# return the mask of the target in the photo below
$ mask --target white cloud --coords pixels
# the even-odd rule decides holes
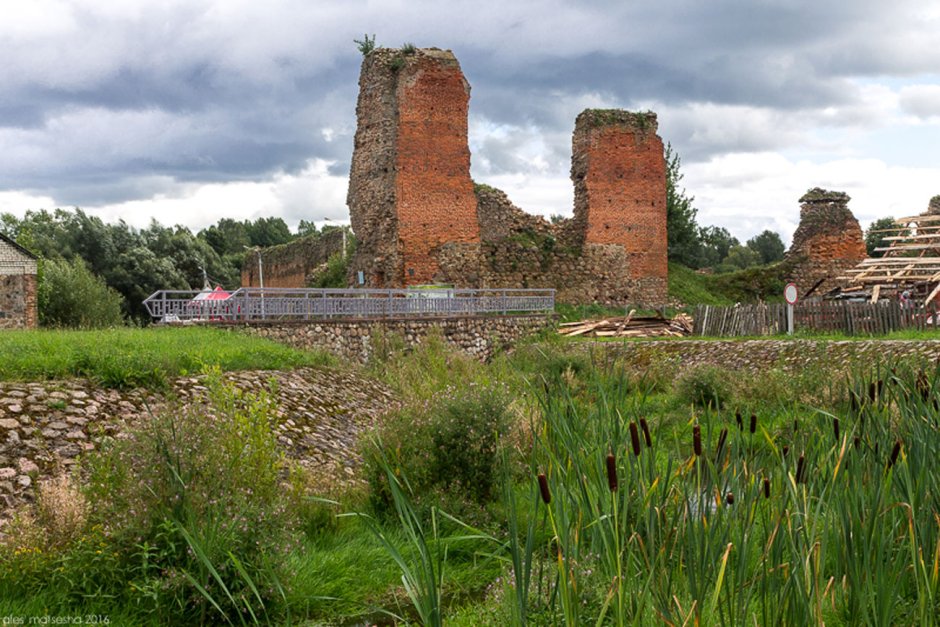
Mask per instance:
[[[904,111],[922,120],[933,121],[940,121],[940,85],[934,84],[920,84],[907,86],[902,88],[899,95],[900,105]]]

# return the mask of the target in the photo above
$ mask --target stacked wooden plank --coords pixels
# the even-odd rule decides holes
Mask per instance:
[[[678,337],[691,335],[693,326],[692,318],[687,314],[677,314],[672,320],[661,316],[637,316],[634,309],[626,317],[615,317],[596,320],[584,320],[576,322],[564,323],[559,325],[559,333],[568,337]]]

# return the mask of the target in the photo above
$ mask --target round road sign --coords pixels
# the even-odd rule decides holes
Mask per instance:
[[[795,304],[798,300],[798,290],[796,285],[791,282],[786,285],[784,291],[784,297],[787,303],[791,305]]]

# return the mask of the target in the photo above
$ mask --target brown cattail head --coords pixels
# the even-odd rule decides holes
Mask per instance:
[[[734,496],[732,492],[728,492],[726,495],[726,501],[728,505],[733,505],[734,503]]]
[[[640,418],[640,426],[642,430],[644,437],[647,448],[652,448],[651,434],[647,420],[644,418]]]
[[[834,416],[833,421],[833,430],[834,436],[837,441],[840,439],[840,422],[838,418]]]
[[[782,453],[784,457],[787,457],[789,452],[790,448],[788,445],[784,445],[782,448]]]
[[[798,459],[795,479],[797,483],[802,483],[804,479],[805,469],[805,457],[802,453]]]
[[[740,411],[736,411],[735,416],[737,426],[739,430],[743,430],[743,422],[742,417]]]
[[[550,493],[546,475],[543,473],[538,474],[538,481],[541,497],[543,501],[546,505],[551,503],[551,495]]]
[[[899,438],[894,444],[891,453],[887,467],[891,469],[896,462],[900,452],[902,443]]]
[[[858,449],[860,446],[860,438],[856,435],[853,439],[853,444],[855,449]]]
[[[769,500],[771,493],[771,487],[770,480],[766,476],[763,480],[763,490],[765,498]]]
[[[720,434],[717,447],[716,448],[716,459],[721,456],[722,451],[727,439],[728,432],[727,428],[723,428]]]
[[[616,491],[618,487],[618,480],[616,462],[615,456],[612,454],[608,454],[606,461],[607,476],[609,489],[612,492]]]
[[[794,434],[798,432],[799,428],[799,424],[798,420],[794,419],[793,426],[793,432]]]
[[[701,434],[700,426],[696,424],[693,428],[693,446],[694,454],[700,457],[702,453]]]
[[[757,415],[752,413],[750,417],[750,433],[753,434],[756,432],[757,420]]]
[[[631,440],[631,444],[634,455],[638,457],[641,450],[640,446],[640,442],[638,430],[636,422],[630,422],[629,427]]]

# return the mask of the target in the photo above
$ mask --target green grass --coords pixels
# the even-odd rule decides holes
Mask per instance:
[[[782,292],[790,269],[785,262],[752,268],[726,274],[700,274],[689,268],[672,261],[669,265],[668,290],[670,298],[682,302],[685,306],[703,305],[729,305],[738,302],[755,302],[759,299],[768,302],[778,302],[782,300]]]
[[[161,387],[172,377],[198,373],[205,365],[218,365],[223,371],[253,369],[275,369],[314,365],[335,364],[334,360],[325,354],[301,351],[270,341],[226,330],[206,328],[155,328],[124,328],[90,331],[45,330],[31,331],[8,331],[0,334],[0,380],[26,381],[75,377],[87,377],[107,387],[126,388],[139,386]]]

